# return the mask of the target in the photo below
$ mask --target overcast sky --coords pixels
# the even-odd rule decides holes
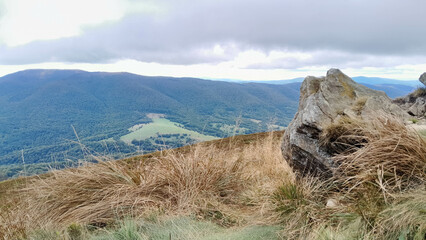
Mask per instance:
[[[181,76],[223,79],[262,80],[287,79],[309,75],[324,75],[326,70],[332,67],[339,68],[352,77],[362,75],[415,80],[426,70],[426,0],[226,0],[21,0],[0,0],[0,76],[20,70],[31,68],[68,68],[95,71],[125,71],[145,75]]]

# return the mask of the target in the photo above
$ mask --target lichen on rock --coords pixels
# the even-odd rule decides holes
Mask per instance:
[[[310,76],[306,77],[302,84],[298,111],[292,121],[287,128],[283,139],[282,148],[283,156],[298,174],[303,176],[308,175],[320,176],[326,178],[332,177],[338,164],[333,161],[333,152],[328,149],[327,144],[320,143],[320,138],[324,131],[327,127],[344,119],[365,120],[365,122],[383,112],[401,118],[408,118],[408,115],[401,108],[394,104],[384,92],[373,90],[357,83],[343,73],[338,69],[330,69],[325,77],[314,77]]]

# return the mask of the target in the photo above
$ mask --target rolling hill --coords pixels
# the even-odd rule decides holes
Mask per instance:
[[[3,178],[9,177],[20,169],[23,160],[29,170],[34,163],[45,163],[42,169],[31,169],[36,173],[44,171],[47,165],[73,162],[84,157],[86,147],[82,149],[80,143],[85,145],[92,152],[120,157],[140,150],[146,152],[153,151],[165,145],[176,147],[192,142],[191,131],[204,135],[211,139],[244,133],[263,131],[272,127],[281,128],[289,123],[297,109],[300,83],[295,83],[278,86],[258,83],[249,83],[243,84],[213,81],[190,78],[148,77],[125,73],[88,72],[76,70],[28,70],[0,77],[0,164],[14,170],[3,174]],[[132,127],[153,123],[152,113],[161,115],[173,126],[181,128],[183,132],[157,132],[160,139],[150,138],[135,138],[132,145],[119,139],[132,132]],[[184,140],[176,144],[176,138]]]

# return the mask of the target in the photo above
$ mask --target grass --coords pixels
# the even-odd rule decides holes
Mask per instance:
[[[414,124],[416,124],[418,121],[418,119],[414,118],[410,118],[412,119],[408,119]]]
[[[204,207],[210,199],[214,200],[218,197],[223,201],[227,201],[229,197],[241,188],[243,164],[237,159],[215,158],[211,155],[215,148],[195,148],[185,156],[177,154],[168,154],[160,159],[153,159],[148,162],[141,162],[135,169],[124,163],[109,161],[76,169],[61,171],[54,171],[51,178],[36,181],[29,186],[27,194],[31,194],[31,201],[36,200],[33,206],[37,211],[33,216],[43,216],[37,220],[41,222],[52,221],[59,223],[81,222],[86,223],[107,223],[118,217],[132,214],[141,215],[146,209],[161,208],[170,211],[178,211],[200,207]]]
[[[7,239],[171,239],[216,239],[424,239],[426,232],[426,140],[413,130],[392,117],[382,116],[364,121],[343,119],[325,128],[321,142],[335,153],[333,159],[340,164],[335,177],[329,180],[296,177],[283,158],[280,147],[282,132],[256,134],[217,140],[118,161],[104,161],[74,169],[58,170],[44,176],[27,179],[24,183],[0,183],[0,189],[11,197],[1,199],[4,210],[0,215],[0,234]]]
[[[342,95],[347,96],[350,98],[354,99],[356,96],[356,94],[353,87],[346,82],[341,79],[338,79],[340,84],[343,86],[344,90],[342,93]]]
[[[57,231],[45,229],[30,234],[29,238],[35,240],[43,240],[47,239],[56,240],[64,239],[83,240],[160,240],[168,239],[195,240],[216,240],[229,239],[236,240],[279,239],[278,233],[280,228],[277,226],[249,226],[241,228],[234,228],[228,229],[217,225],[208,221],[202,221],[189,217],[177,217],[166,220],[161,220],[153,222],[142,220],[127,219],[119,222],[113,227],[107,230],[105,229],[91,230],[75,224],[69,226],[65,232],[59,234]]]
[[[340,119],[328,125],[323,127],[324,129],[321,134],[319,140],[320,146],[324,148],[329,154],[334,155],[342,153],[349,152],[358,147],[362,147],[367,140],[364,135],[363,132],[367,124],[365,122],[355,119],[347,117],[341,117]]]
[[[284,227],[284,229],[282,233],[285,239],[310,239],[309,236],[318,224],[330,218],[330,211],[326,207],[326,201],[332,194],[330,190],[330,185],[317,178],[299,178],[293,181],[289,181],[285,183],[277,189],[272,197],[276,208],[275,209],[280,215],[281,222]]]
[[[195,139],[199,141],[206,141],[210,140],[217,139],[216,137],[205,135],[194,131],[188,130],[184,128],[179,124],[171,121],[165,118],[152,118],[153,122],[145,125],[132,132],[121,137],[120,139],[125,142],[129,143],[135,140],[143,140],[147,139],[151,137],[157,137],[157,133],[164,134],[188,134],[190,138]]]
[[[424,239],[426,232],[426,226],[425,222],[426,214],[426,192],[424,189],[420,191],[413,191],[402,193],[398,196],[396,196],[397,201],[396,201],[378,215],[378,221],[376,229],[377,233],[387,239]]]
[[[336,171],[336,177],[327,181],[321,181],[313,179],[298,179],[281,187],[275,194],[277,211],[281,211],[287,239],[423,239],[426,235],[426,196],[425,188],[426,174],[426,141],[419,134],[396,119],[389,116],[373,118],[367,122],[360,120],[351,121],[343,119],[328,127],[325,131],[322,140],[326,146],[330,147],[335,156],[334,160],[341,164]],[[327,206],[326,202],[335,201],[334,206]]]
[[[415,97],[426,97],[426,87],[421,87],[417,88],[414,92],[409,95],[411,95]]]
[[[88,164],[79,168],[53,171],[44,178],[32,178],[27,185],[20,185],[24,188],[18,194],[20,201],[10,208],[12,215],[23,217],[25,235],[35,229],[55,229],[62,237],[69,233],[64,229],[75,223],[85,226],[110,227],[118,220],[125,218],[144,219],[155,213],[164,216],[194,216],[198,219],[210,221],[223,227],[240,229],[252,225],[273,225],[279,222],[269,197],[283,179],[292,179],[291,169],[282,161],[280,150],[280,139],[282,132],[236,137],[194,145],[175,150],[169,150],[122,161],[102,161],[97,164]]]
[[[406,102],[413,103],[418,99],[416,98],[422,97],[426,97],[426,87],[419,87],[411,93],[409,94],[405,97],[396,98],[394,101],[397,103],[401,104],[405,104]]]
[[[364,97],[366,96],[362,97],[359,97],[355,102],[352,107],[352,110],[359,115],[360,115],[365,106],[366,103],[368,99],[368,97]]]
[[[347,127],[363,136],[363,143],[359,145],[354,145],[351,152],[347,152],[335,157],[335,161],[342,163],[340,169],[341,179],[352,189],[362,187],[366,184],[370,183],[378,187],[386,197],[394,192],[424,184],[426,177],[426,141],[415,131],[406,127],[402,122],[397,119],[390,117],[379,117],[371,120],[365,125],[358,125],[350,124]],[[353,137],[352,133],[349,137]],[[356,136],[357,140],[360,137]]]

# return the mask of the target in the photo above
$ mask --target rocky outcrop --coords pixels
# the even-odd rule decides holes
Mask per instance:
[[[425,86],[426,84],[426,72],[424,73],[420,76],[419,81],[423,83]]]
[[[421,119],[426,117],[426,88],[418,88],[413,92],[404,97],[398,98],[393,101],[394,103],[398,105],[403,109],[410,115],[413,117]],[[426,85],[426,72],[420,76],[419,81]]]
[[[426,116],[426,97],[418,97],[412,105],[408,107],[407,113],[418,118],[425,118]]]
[[[408,115],[399,107],[392,103],[391,99],[382,91],[373,90],[357,83],[337,69],[330,69],[327,73],[326,77],[314,77],[310,76],[306,77],[301,87],[301,92],[298,111],[292,121],[287,128],[284,135],[282,146],[282,151],[285,158],[293,169],[302,176],[307,174],[318,175],[325,177],[331,177],[336,166],[332,159],[332,155],[325,147],[320,144],[319,139],[324,128],[344,117],[347,118],[366,119],[375,117],[378,113],[383,112],[403,118],[408,118]]]

